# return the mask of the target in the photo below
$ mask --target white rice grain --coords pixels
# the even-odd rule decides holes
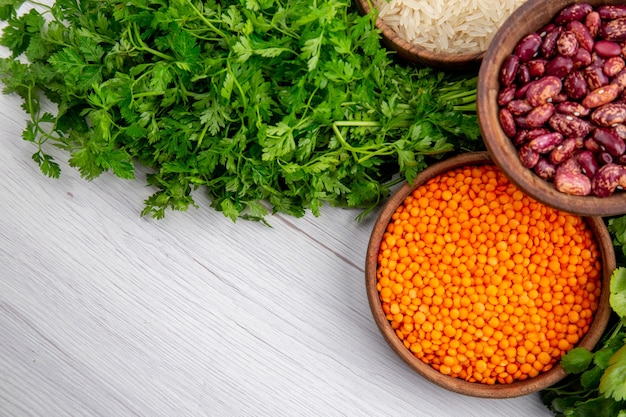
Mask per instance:
[[[491,0],[373,0],[379,12],[379,18],[401,37],[408,42],[436,52],[456,53],[461,52],[479,52],[485,50],[498,29],[510,14],[520,6],[525,0],[503,0],[496,2]]]

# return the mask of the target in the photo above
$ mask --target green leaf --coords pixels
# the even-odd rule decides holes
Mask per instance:
[[[24,2],[24,0],[0,0],[0,20],[6,21],[17,16],[17,10]]]
[[[104,170],[112,170],[117,177],[125,179],[134,179],[134,167],[128,154],[124,150],[119,149],[99,153],[96,157],[96,163]]]
[[[167,39],[169,47],[172,51],[177,59],[177,66],[186,71],[193,71],[198,67],[200,60],[200,49],[196,42],[194,37],[186,30],[178,28],[174,28],[174,30],[168,35]]]
[[[609,361],[609,366],[605,371],[601,379],[599,388],[601,393],[618,401],[626,400],[626,346],[623,346],[613,355]]]
[[[609,301],[612,308],[621,318],[626,319],[626,267],[618,267],[612,274],[610,284],[610,292]]]
[[[607,368],[609,364],[609,360],[621,345],[616,348],[612,348],[608,346],[602,347],[604,348],[599,349],[595,352],[593,361],[599,368],[603,370]]]
[[[95,85],[102,83],[102,66],[96,63],[92,64],[86,62],[80,51],[67,47],[56,53],[50,57],[49,62],[57,72],[65,75],[65,84],[71,88],[75,88],[79,91],[84,91]]]
[[[69,165],[75,168],[77,168],[81,176],[87,180],[93,180],[104,172],[104,170],[98,162],[98,156],[90,150],[86,148],[81,148],[72,152],[69,161]]]
[[[220,92],[221,97],[222,97],[227,100],[230,100],[235,82],[235,78],[233,74],[231,72],[227,72],[223,83]]]
[[[564,409],[564,415],[568,417],[615,417],[621,405],[610,398],[596,397],[585,401],[579,401],[575,403],[573,407]]]
[[[44,26],[45,20],[37,10],[31,9],[29,12],[18,17],[9,19],[9,25],[3,29],[0,44],[9,48],[14,56],[19,56],[28,49],[31,39],[39,34]],[[1,9],[0,7],[0,13],[2,13]]]
[[[42,173],[47,176],[54,178],[59,178],[61,170],[59,164],[55,162],[53,157],[40,151],[39,151],[32,154],[32,159],[38,164],[40,168]]]
[[[82,53],[82,58],[85,62],[94,63],[99,63],[104,55],[105,51],[92,37],[82,36],[78,50]]]
[[[293,128],[286,123],[281,121],[274,126],[269,126],[267,129],[267,135],[263,143],[263,160],[267,161],[272,160],[285,155],[295,150],[296,147]]]
[[[238,59],[240,62],[244,62],[248,60],[253,55],[253,51],[248,38],[244,36],[240,36],[238,41],[233,45],[232,49],[235,54],[237,54]]]
[[[614,243],[617,246],[621,246],[623,254],[626,255],[626,215],[623,216],[610,218],[608,221],[608,229],[613,237]]]
[[[324,32],[322,31],[318,37],[307,39],[304,44],[301,50],[301,56],[307,63],[307,68],[309,72],[313,71],[318,65],[319,60],[321,52],[321,48]]]
[[[604,369],[598,366],[596,366],[582,373],[580,379],[582,387],[586,390],[590,390],[597,389],[600,383],[600,380],[604,372]]]
[[[578,347],[571,350],[564,355],[561,359],[561,364],[563,368],[567,373],[572,374],[576,374],[580,373],[584,371],[588,368],[592,361],[594,356],[593,353],[586,349],[581,347]]]

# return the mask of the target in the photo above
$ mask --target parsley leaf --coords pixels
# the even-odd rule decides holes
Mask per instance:
[[[626,267],[620,267],[616,269],[612,275],[610,283],[610,305],[614,312],[618,314],[621,318],[626,320]]]
[[[593,359],[594,355],[586,349],[580,347],[573,349],[563,356],[561,363],[566,372],[572,374],[581,373],[587,369],[591,363]]]
[[[600,392],[618,401],[626,400],[626,346],[623,346],[610,358],[608,367],[605,371],[600,382]]]

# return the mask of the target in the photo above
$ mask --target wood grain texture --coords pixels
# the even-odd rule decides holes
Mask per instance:
[[[202,208],[184,213],[170,213],[161,221],[139,216],[145,198],[150,194],[141,171],[134,182],[105,175],[89,183],[66,165],[65,155],[49,150],[59,157],[63,171],[58,181],[44,177],[29,157],[34,149],[19,137],[26,121],[15,96],[0,96],[0,351],[0,415],[15,417],[38,416],[327,416],[476,416],[538,417],[551,415],[535,395],[508,400],[487,400],[463,396],[438,388],[413,372],[391,350],[378,331],[370,313],[364,286],[365,252],[374,217],[360,223],[354,221],[357,211],[325,208],[319,218],[308,215],[300,219],[278,215],[268,219],[272,227],[241,221],[234,223],[208,208],[206,198],[199,192],[196,199]]]

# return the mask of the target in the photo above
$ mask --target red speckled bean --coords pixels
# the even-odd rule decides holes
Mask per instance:
[[[522,63],[519,67],[517,72],[516,79],[517,83],[521,85],[527,84],[531,81],[531,77],[529,69],[526,63]]]
[[[623,123],[626,122],[626,104],[619,102],[611,102],[599,107],[592,112],[590,116],[590,120],[597,125],[609,127],[619,123]]]
[[[591,132],[592,128],[590,122],[574,116],[566,115],[556,113],[549,119],[548,123],[553,130],[560,133],[565,137],[584,138]]]
[[[579,48],[576,53],[572,58],[573,68],[578,69],[584,68],[592,63],[592,56],[590,52],[583,48]]]
[[[579,100],[586,96],[589,92],[589,87],[587,82],[582,72],[578,71],[573,71],[564,78],[563,84],[563,88],[567,94],[570,99],[575,100]]]
[[[513,138],[515,136],[517,128],[516,127],[516,123],[513,116],[509,110],[505,108],[501,108],[499,112],[499,120],[504,132],[509,138]]]
[[[536,164],[533,169],[536,174],[541,178],[547,181],[549,181],[553,179],[555,175],[556,171],[556,166],[545,158],[540,158]]]
[[[609,163],[599,169],[592,181],[592,190],[593,194],[601,198],[606,197],[614,193],[617,187],[626,187],[626,168],[617,164]]]
[[[602,24],[599,30],[598,35],[602,38],[606,40],[612,41],[619,42],[626,40],[626,18],[617,18],[615,19],[609,20]]]
[[[591,192],[591,181],[588,177],[581,173],[569,172],[561,172],[557,169],[553,180],[556,189],[566,194],[582,196],[589,195]]]
[[[559,78],[562,78],[568,74],[573,68],[573,58],[558,55],[553,58],[546,64],[545,73],[548,75],[555,76]]]
[[[516,99],[510,101],[505,107],[510,111],[512,115],[517,116],[526,114],[534,108],[527,100],[523,99]]]
[[[514,54],[519,57],[520,62],[525,62],[531,60],[537,53],[541,47],[542,39],[539,34],[535,33],[530,34],[525,36],[516,46],[514,50]]]
[[[547,59],[543,59],[534,59],[529,61],[524,64],[528,69],[530,77],[536,79],[543,76],[545,73],[545,67],[547,63]]]
[[[591,180],[583,173],[577,157],[573,155],[557,167],[554,179],[554,184],[556,189],[564,193],[574,195],[587,195],[591,193]]]
[[[517,55],[512,54],[507,57],[504,61],[500,71],[499,79],[502,85],[506,86],[510,86],[514,81],[516,77],[519,66],[520,59]]]
[[[551,133],[544,134],[537,137],[528,142],[528,146],[534,151],[540,154],[546,153],[551,151],[557,147],[563,140],[563,136],[556,132],[549,132]]]
[[[616,156],[622,155],[626,149],[626,145],[622,139],[615,133],[613,129],[608,128],[604,127],[600,127],[594,130],[593,137],[603,150],[607,152],[611,155]]]
[[[584,22],[585,25],[590,32],[591,36],[595,38],[598,33],[599,29],[601,25],[601,17],[597,11],[592,11],[585,17]]]
[[[620,88],[615,84],[608,84],[608,85],[600,87],[590,92],[582,101],[582,105],[586,107],[591,109],[596,108],[602,106],[611,102],[617,98],[620,92]]]
[[[518,151],[521,163],[528,168],[533,168],[538,162],[540,158],[540,154],[537,152],[530,148],[530,146],[526,143],[520,147]]]
[[[590,109],[587,108],[580,103],[572,101],[567,101],[557,104],[555,107],[555,111],[562,114],[575,116],[578,117],[582,116],[586,116],[590,114]]]
[[[593,51],[599,55],[603,57],[610,57],[619,56],[621,53],[621,47],[619,43],[611,41],[605,40],[599,40],[594,43],[593,47]]]
[[[593,178],[597,171],[599,167],[595,157],[591,151],[587,150],[583,150],[578,152],[577,156],[578,162],[581,168],[582,173],[584,173],[588,178]]]
[[[515,137],[512,139],[515,146],[518,147],[527,142],[527,137],[529,130],[530,129],[517,129]]]
[[[516,87],[512,85],[511,85],[500,90],[498,94],[497,101],[498,105],[502,107],[506,106],[509,102],[515,98]]]
[[[575,37],[579,46],[585,50],[592,51],[594,43],[593,37],[589,31],[585,24],[579,21],[570,21],[567,26],[567,31],[573,34]]]
[[[592,65],[587,67],[583,70],[583,74],[586,81],[588,85],[589,89],[594,90],[606,85],[609,83],[609,78],[605,75],[601,66]]]
[[[609,77],[614,77],[624,69],[625,65],[624,59],[620,56],[616,56],[607,59],[604,64],[602,69],[605,74]]]
[[[547,33],[543,39],[540,49],[541,55],[545,58],[549,59],[554,57],[556,54],[556,47],[557,41],[560,35],[564,30],[563,26],[559,26]]]
[[[548,129],[544,127],[539,127],[541,128],[535,128],[528,130],[527,131],[527,136],[526,136],[528,141],[532,140],[537,137],[546,134],[550,133],[552,132]]]
[[[572,138],[567,138],[561,142],[550,152],[549,157],[549,161],[556,166],[562,163],[566,160],[573,155],[576,149],[577,143],[576,139]]]
[[[540,127],[546,123],[554,113],[555,111],[554,105],[551,103],[545,103],[533,108],[526,116],[526,125],[532,128],[536,128]]]
[[[526,91],[526,100],[533,106],[539,106],[549,101],[561,92],[563,86],[560,78],[555,76],[546,76],[533,82]]]
[[[593,7],[589,4],[585,3],[579,3],[568,6],[561,10],[554,19],[554,23],[558,25],[562,25],[574,20],[583,20],[589,13],[593,11]]]
[[[600,19],[613,19],[617,18],[626,17],[626,5],[601,5],[596,10],[599,15]]]
[[[576,35],[572,31],[566,30],[559,37],[557,41],[557,53],[562,56],[566,57],[570,57],[574,56],[579,47],[579,44]]]

